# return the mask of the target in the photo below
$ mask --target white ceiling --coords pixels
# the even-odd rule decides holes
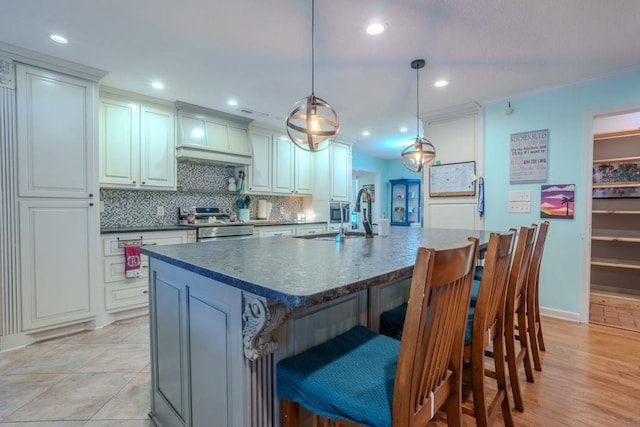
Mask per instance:
[[[512,96],[640,70],[640,0],[316,0],[315,73],[315,94],[331,102],[341,118],[340,135],[356,142],[353,150],[389,159],[398,156],[403,143],[416,134],[416,73],[409,64],[415,58],[427,59],[427,67],[420,72],[420,116],[475,102],[506,101]],[[311,0],[19,0],[0,0],[0,41],[108,71],[102,84],[169,100],[179,100],[248,117],[272,127],[284,127],[284,118],[293,103],[311,93]],[[388,30],[375,38],[363,31],[371,21],[384,21]],[[53,44],[46,36],[57,32],[70,39],[67,45]],[[431,83],[443,77],[451,81],[448,87],[437,89]],[[150,87],[151,80],[162,80],[167,88],[160,92]],[[240,106],[257,112],[250,116],[236,111]],[[225,103],[230,96],[239,100],[238,108]],[[401,125],[409,128],[409,133],[399,133]],[[371,133],[367,138],[360,135],[365,129]]]

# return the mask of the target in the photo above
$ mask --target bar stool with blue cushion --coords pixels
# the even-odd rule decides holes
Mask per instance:
[[[515,230],[508,234],[491,233],[487,250],[483,275],[476,305],[469,310],[475,314],[467,323],[464,353],[465,366],[470,369],[473,400],[473,408],[463,404],[463,412],[475,417],[477,427],[490,427],[501,410],[505,427],[514,426],[508,397],[505,367],[504,333],[505,298],[509,276]],[[493,357],[493,371],[488,371],[485,366],[485,357],[488,353]],[[485,376],[495,379],[497,385],[490,389],[485,387]],[[492,351],[487,351],[491,345]]]
[[[477,239],[469,238],[470,242],[458,248],[439,250],[419,247],[414,268],[402,341],[398,341],[358,326],[326,342],[279,362],[276,367],[277,394],[282,401],[282,426],[287,427],[299,426],[299,404],[312,412],[316,420],[322,418],[372,427],[400,427],[426,425],[438,409],[446,406],[448,426],[461,426],[462,363],[464,331],[477,252]]]

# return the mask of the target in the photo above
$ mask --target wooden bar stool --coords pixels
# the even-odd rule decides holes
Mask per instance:
[[[540,351],[546,351],[543,336],[540,318],[539,299],[539,281],[541,264],[545,241],[549,225],[549,220],[540,224],[532,253],[530,262],[527,286],[527,327],[535,371],[542,371],[540,355]]]
[[[414,269],[402,342],[358,326],[322,344],[279,362],[276,367],[278,397],[282,400],[282,426],[287,427],[297,426],[299,405],[324,418],[340,420],[339,425],[363,424],[376,427],[401,427],[426,425],[440,407],[446,407],[448,426],[461,426],[462,361],[464,333],[478,244],[477,239],[470,239],[469,243],[458,248],[439,250],[419,247]]]
[[[527,329],[526,304],[528,271],[535,234],[535,227],[521,227],[519,233],[510,273],[505,306],[505,329],[506,357],[512,391],[516,409],[524,412],[524,403],[520,386],[518,371],[519,365],[524,364],[526,377],[528,382],[534,383],[533,370],[529,353],[529,345]],[[518,349],[516,345],[516,340],[520,343]]]
[[[504,329],[505,299],[511,263],[515,229],[508,234],[491,233],[489,241],[476,305],[469,310],[473,313],[472,320],[467,323],[464,353],[465,367],[470,368],[473,397],[473,408],[463,404],[463,412],[475,417],[477,426],[486,427],[491,425],[501,410],[505,426],[510,427],[514,425],[507,390],[505,366]],[[493,372],[485,372],[485,356],[490,345],[494,348],[492,352],[494,368]],[[497,390],[489,397],[485,384],[486,375],[496,380]]]

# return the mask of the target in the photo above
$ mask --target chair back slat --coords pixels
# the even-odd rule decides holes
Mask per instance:
[[[505,299],[510,270],[514,237],[516,229],[507,234],[502,234],[492,233],[490,236],[478,298],[475,308],[473,340],[477,337],[485,336],[484,332],[488,330],[496,321],[503,321]]]
[[[534,224],[530,229],[524,226],[520,228],[519,236],[517,241],[515,253],[513,257],[509,280],[507,296],[507,304],[511,304],[515,307],[525,303],[524,299],[526,294],[526,290],[531,254],[533,246],[536,227]]]
[[[527,292],[531,293],[535,295],[537,291],[537,286],[539,281],[540,269],[544,246],[549,225],[549,221],[546,221],[542,223],[541,222],[537,235],[531,258],[528,274],[527,288],[528,287]]]
[[[408,426],[429,420],[433,415],[433,408],[437,408],[448,398],[452,387],[460,387],[464,333],[466,319],[470,301],[471,288],[477,254],[478,240],[470,237],[470,242],[462,247],[442,250],[436,250],[423,247],[419,248],[414,269],[395,379],[392,414],[394,426]]]

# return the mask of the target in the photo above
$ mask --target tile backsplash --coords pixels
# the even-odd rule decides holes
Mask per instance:
[[[234,177],[235,169],[231,167],[180,162],[177,166],[178,191],[168,191],[131,190],[100,188],[100,199],[103,204],[100,222],[102,228],[115,227],[173,225],[178,223],[178,207],[183,206],[212,206],[221,208],[224,212],[237,213],[235,202],[242,195],[228,190],[229,178]],[[252,201],[250,205],[250,218],[256,218],[259,198],[273,204],[270,219],[284,221],[295,220],[297,213],[303,210],[302,197],[251,195]],[[159,206],[164,211],[164,215],[158,215]]]

